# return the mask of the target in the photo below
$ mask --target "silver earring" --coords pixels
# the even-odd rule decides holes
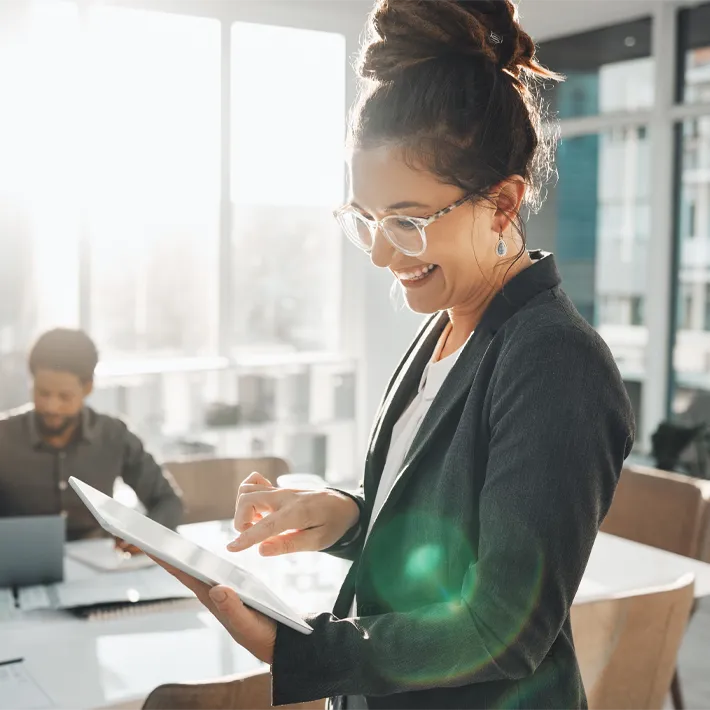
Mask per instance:
[[[499,239],[496,245],[496,254],[501,258],[507,255],[508,249],[506,244],[503,238],[502,231],[499,235]]]

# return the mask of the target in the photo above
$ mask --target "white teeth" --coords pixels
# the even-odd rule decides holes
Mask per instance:
[[[423,267],[412,272],[399,272],[398,276],[400,280],[404,281],[408,281],[419,280],[425,277],[428,273],[434,269],[436,265],[431,264]]]

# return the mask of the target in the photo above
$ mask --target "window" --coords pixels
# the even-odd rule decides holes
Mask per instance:
[[[99,6],[91,14],[89,32],[90,69],[88,83],[90,122],[86,145],[91,177],[87,197],[91,250],[91,331],[107,359],[138,355],[185,356],[215,353],[217,345],[220,128],[220,26],[217,20]]]
[[[680,191],[679,264],[678,282],[679,300],[685,303],[682,311],[683,317],[679,319],[675,346],[674,361],[677,383],[681,386],[691,383],[704,389],[710,389],[710,371],[706,366],[710,358],[710,174],[707,169],[695,167],[703,162],[698,156],[710,151],[710,115],[697,121],[699,135],[695,138],[687,125],[682,132],[681,146],[682,164]]]
[[[682,82],[678,88],[679,100],[688,103],[710,103],[710,4],[706,4],[681,12],[679,16],[679,32],[682,51]],[[694,127],[697,131],[697,122],[689,122],[688,127],[692,131]]]
[[[651,57],[651,19],[642,19],[636,21],[545,42],[541,45],[539,55],[543,64],[566,76],[566,81],[556,86],[551,92],[552,109],[561,118],[569,118],[613,112],[646,109],[654,104],[653,61]]]
[[[540,214],[530,221],[528,239],[532,247],[539,246],[554,252],[564,280],[564,288],[582,315],[599,330],[610,346],[622,370],[636,373],[643,370],[645,351],[644,305],[646,286],[646,263],[650,226],[649,167],[649,145],[645,134],[633,128],[620,127],[600,134],[578,136],[561,140],[557,158],[559,181],[551,190]]]
[[[630,320],[629,324],[635,326],[640,326],[644,324],[645,317],[644,316],[644,300],[640,295],[630,297]]]
[[[690,116],[683,121],[677,134],[681,169],[677,192],[679,221],[677,232],[677,300],[680,313],[676,325],[673,353],[674,388],[672,402],[673,412],[689,423],[708,422],[707,402],[710,389],[710,115]],[[710,103],[710,3],[679,12],[679,32],[681,67],[676,99],[682,104]]]
[[[77,326],[79,317],[78,196],[80,177],[77,165],[79,131],[73,106],[78,94],[77,70],[79,21],[76,6],[67,2],[47,3],[0,3],[0,198],[0,411],[24,403],[28,395],[26,364],[27,350],[40,331],[57,326]]]
[[[231,338],[236,350],[255,347],[285,350],[313,350],[335,348],[338,334],[340,236],[331,212],[343,199],[344,172],[345,78],[345,39],[336,34],[235,22],[232,31],[232,160],[234,321]]]

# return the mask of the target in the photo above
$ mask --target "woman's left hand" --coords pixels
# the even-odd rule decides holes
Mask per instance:
[[[151,556],[156,563],[165,569],[196,595],[199,600],[227,630],[234,640],[260,660],[268,664],[272,664],[277,627],[276,621],[244,605],[234,590],[225,586],[217,586],[213,587]]]

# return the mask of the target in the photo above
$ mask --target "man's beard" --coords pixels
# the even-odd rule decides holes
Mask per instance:
[[[65,417],[61,424],[52,426],[48,425],[41,414],[35,412],[35,419],[38,431],[44,436],[60,436],[78,423],[80,415]]]

